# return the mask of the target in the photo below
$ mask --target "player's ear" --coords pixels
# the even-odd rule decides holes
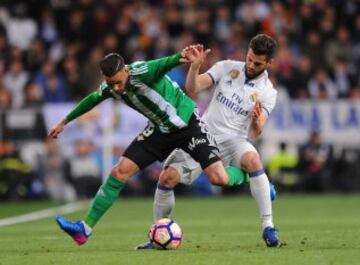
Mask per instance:
[[[267,65],[270,66],[273,64],[274,60],[272,57],[269,61],[268,59]]]

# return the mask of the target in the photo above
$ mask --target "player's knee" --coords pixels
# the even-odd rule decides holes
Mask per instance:
[[[252,172],[263,168],[263,166],[259,155],[255,152],[247,152],[249,153],[245,153],[241,160],[241,165],[244,170],[248,172]]]
[[[129,159],[125,157],[124,157],[112,168],[111,173],[111,175],[121,181],[125,183],[137,172],[139,171],[139,167],[136,163]]]
[[[172,188],[176,186],[176,185],[179,181],[179,175],[175,168],[174,168],[170,166],[161,172],[159,178],[159,184],[163,186],[168,188]]]
[[[228,179],[219,175],[215,176],[209,177],[209,179],[211,183],[212,184],[218,186],[224,186],[226,185],[228,181],[226,180]]]
[[[207,175],[210,182],[214,185],[219,186],[223,186],[227,185],[228,181],[228,178],[224,168],[221,162],[220,161],[217,163],[215,163],[209,166],[205,169],[204,170],[205,174]]]
[[[130,170],[129,170],[122,166],[118,164],[114,166],[111,171],[111,175],[115,177],[119,180],[123,182],[127,182],[130,178],[132,174],[131,174]]]

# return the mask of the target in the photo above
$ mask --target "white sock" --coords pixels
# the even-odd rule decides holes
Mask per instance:
[[[84,226],[85,232],[87,236],[91,235],[92,231],[92,228],[85,223],[85,221],[82,221],[82,223]]]
[[[263,229],[269,226],[274,227],[272,216],[272,207],[270,195],[270,191],[269,182],[268,178],[263,170],[250,173],[250,189],[252,195],[256,201],[259,211]]]
[[[168,218],[171,212],[175,205],[175,198],[173,189],[168,189],[158,185],[155,194],[153,208],[153,215],[154,221],[156,221],[163,218]]]

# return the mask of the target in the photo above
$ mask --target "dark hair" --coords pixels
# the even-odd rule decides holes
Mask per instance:
[[[124,60],[118,53],[108,53],[100,62],[100,67],[102,74],[108,77],[112,77],[114,75],[119,71],[122,70],[125,65]]]
[[[277,44],[275,40],[269,36],[265,34],[259,34],[257,35],[251,39],[249,46],[253,51],[256,55],[266,55],[267,60],[269,60],[274,57],[277,48]]]

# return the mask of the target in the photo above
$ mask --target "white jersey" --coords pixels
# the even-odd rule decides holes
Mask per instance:
[[[275,105],[277,93],[268,77],[268,73],[266,71],[255,79],[247,80],[245,73],[245,62],[226,60],[217,63],[207,72],[213,80],[215,89],[211,102],[206,111],[203,118],[208,125],[210,131],[215,137],[217,141],[220,141],[235,137],[246,139],[248,137],[248,133],[251,121],[251,113],[255,105],[255,101],[258,100],[262,103],[264,111],[269,116]]]

